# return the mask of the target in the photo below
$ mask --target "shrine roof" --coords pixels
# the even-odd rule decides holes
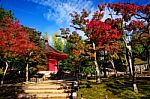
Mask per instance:
[[[47,56],[47,57],[51,56],[55,56],[55,58],[59,60],[63,60],[67,58],[67,54],[63,52],[57,50],[50,46],[48,42],[46,42],[45,45],[45,53]]]

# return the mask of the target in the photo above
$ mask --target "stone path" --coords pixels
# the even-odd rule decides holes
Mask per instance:
[[[31,83],[31,82],[27,84],[25,84],[25,86],[23,88],[24,93],[19,94],[18,97],[20,99],[69,99],[69,98],[71,94],[71,87],[72,81],[55,80],[50,80],[48,81],[42,81],[35,83]]]

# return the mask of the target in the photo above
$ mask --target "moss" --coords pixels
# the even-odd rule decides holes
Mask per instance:
[[[78,92],[78,98],[80,99],[81,93],[85,99],[105,99],[105,98],[107,95],[108,99],[150,99],[150,81],[138,81],[137,84],[139,92],[138,94],[137,94],[133,92],[132,83],[130,80],[131,79],[121,78],[109,78],[111,79],[106,79],[100,84],[96,84],[96,82],[92,81],[81,81],[80,86],[80,88]],[[91,88],[87,88],[86,85],[89,84],[90,84]]]

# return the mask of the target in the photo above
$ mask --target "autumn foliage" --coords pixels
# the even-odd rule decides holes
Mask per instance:
[[[122,17],[128,20],[132,17],[132,16],[137,15],[137,12],[139,16],[141,12],[142,13],[148,15],[145,17],[149,17],[150,15],[150,11],[149,13],[150,9],[150,4],[145,6],[142,5],[130,4],[116,3],[118,4],[108,4],[108,8],[109,7],[115,11],[117,15],[118,13],[118,15],[121,14],[124,16]],[[143,14],[142,16],[144,17]]]
[[[122,31],[119,30],[120,26],[119,24],[122,23],[122,19],[121,18],[111,19],[107,19],[104,21],[102,21],[102,19],[104,16],[104,10],[106,6],[105,4],[101,4],[103,5],[98,5],[99,11],[94,12],[92,19],[88,18],[89,14],[85,9],[83,10],[81,15],[76,13],[72,13],[71,15],[73,18],[72,23],[73,23],[75,28],[78,29],[78,27],[75,27],[78,25],[88,38],[90,41],[95,43],[97,48],[98,49],[102,48],[108,51],[117,50],[115,49],[120,50],[120,44],[119,42],[123,34]]]
[[[23,28],[19,23],[18,21],[13,22],[12,19],[8,18],[5,17],[1,22],[0,20],[0,50],[4,53],[2,54],[6,53],[5,54],[7,53],[16,54],[18,55],[23,54],[23,55],[28,53],[30,50],[34,48],[34,43],[30,42],[28,37],[27,32],[26,34]]]
[[[91,20],[90,22],[86,22],[86,24],[87,28],[85,32],[88,32],[86,31],[90,32],[90,35],[89,36],[90,40],[95,41],[96,39],[96,43],[99,47],[103,47],[107,50],[112,50],[110,49],[114,47],[111,47],[108,48],[108,46],[111,46],[115,44],[116,44],[117,46],[116,41],[120,39],[122,35],[122,33],[116,29],[111,27],[111,25],[106,23],[99,20]]]

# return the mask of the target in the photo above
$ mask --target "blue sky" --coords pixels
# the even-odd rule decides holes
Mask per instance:
[[[144,4],[150,4],[150,1],[148,0],[0,0],[0,3],[4,9],[8,10],[12,10],[12,13],[13,11],[15,17],[19,20],[21,24],[29,27],[34,28],[38,31],[43,32],[48,32],[49,36],[50,36],[55,32],[59,32],[59,29],[62,27],[69,27],[71,18],[70,19],[69,13],[73,12],[74,11],[81,12],[83,8],[85,8],[91,11],[91,12],[97,10],[97,5],[101,3],[106,3],[108,2],[113,3],[125,1],[125,2],[129,1],[134,3],[146,5]]]

